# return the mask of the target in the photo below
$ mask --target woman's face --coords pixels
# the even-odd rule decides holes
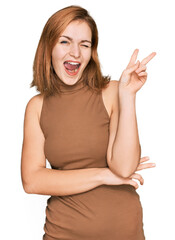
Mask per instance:
[[[84,21],[76,21],[78,20],[71,22],[62,33],[53,49],[52,54],[52,63],[55,71],[58,76],[61,80],[67,84],[71,85],[78,81],[79,80],[91,57],[91,39],[92,35],[91,30],[87,23]]]

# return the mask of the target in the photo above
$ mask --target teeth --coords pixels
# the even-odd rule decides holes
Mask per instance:
[[[69,62],[67,63],[74,65],[79,65],[79,63]]]

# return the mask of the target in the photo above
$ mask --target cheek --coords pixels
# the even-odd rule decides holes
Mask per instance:
[[[57,51],[53,51],[52,54],[52,64],[54,69],[57,74],[58,75],[60,67],[60,56],[58,52]]]
[[[87,65],[89,61],[90,61],[91,57],[91,51],[87,53],[86,52],[85,59]]]
[[[55,46],[52,52],[52,60],[53,64],[59,64],[62,59],[65,55],[65,51],[62,49],[61,49],[57,46]]]

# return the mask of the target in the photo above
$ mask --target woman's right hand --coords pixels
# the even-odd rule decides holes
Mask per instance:
[[[144,181],[143,177],[140,174],[136,173],[132,174],[131,176],[127,178],[123,178],[118,176],[111,171],[110,168],[106,168],[103,176],[104,178],[104,184],[109,185],[117,185],[128,184],[133,186],[137,189],[139,186],[137,182],[132,179],[136,179],[141,183],[139,184],[143,185]],[[141,158],[140,159],[140,163],[137,168],[136,171],[143,170],[143,169],[155,167],[155,164],[153,163],[142,164],[142,163],[147,161],[150,159],[147,157],[143,157]]]

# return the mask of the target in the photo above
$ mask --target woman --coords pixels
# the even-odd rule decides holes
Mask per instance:
[[[156,53],[153,53],[142,61],[135,63],[139,50],[135,50],[127,67],[123,72],[119,81],[111,81],[109,76],[102,76],[97,52],[98,34],[95,22],[85,9],[78,6],[71,6],[58,11],[49,18],[43,30],[36,53],[34,63],[34,78],[31,86],[36,86],[40,94],[31,98],[26,107],[24,123],[24,135],[21,166],[23,187],[26,193],[52,195],[47,201],[44,240],[62,239],[82,240],[86,239],[90,240],[140,240],[145,239],[143,230],[142,215],[142,207],[136,189],[138,185],[134,179],[138,179],[142,185],[144,180],[141,175],[135,172],[142,169],[153,167],[153,163],[141,164],[149,159],[145,157],[140,158],[141,150],[139,141],[135,111],[135,94],[143,85],[147,79],[146,65]],[[46,168],[46,158],[50,162],[51,169]]]

